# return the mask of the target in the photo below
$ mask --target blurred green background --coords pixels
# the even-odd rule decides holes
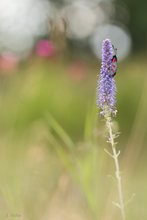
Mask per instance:
[[[90,4],[87,0],[67,1],[28,0],[24,3],[16,0],[12,4],[10,0],[0,3],[0,113],[0,219],[25,220],[80,220],[84,219],[91,220],[108,220],[121,219],[119,211],[111,202],[117,200],[116,183],[113,178],[114,168],[112,159],[104,152],[104,148],[110,149],[106,139],[105,123],[99,116],[99,111],[96,106],[96,94],[97,80],[101,63],[101,42],[105,37],[109,37],[118,50],[119,67],[115,78],[117,85],[117,105],[118,113],[116,119],[116,125],[121,133],[118,139],[118,147],[121,151],[120,161],[126,205],[127,220],[147,219],[146,206],[147,202],[146,175],[146,160],[147,152],[146,148],[147,134],[147,96],[147,59],[146,45],[147,21],[146,12],[147,4],[145,0],[141,2],[135,1],[99,1],[93,0]]]

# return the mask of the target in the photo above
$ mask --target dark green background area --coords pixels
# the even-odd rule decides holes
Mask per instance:
[[[147,1],[145,0],[137,1],[139,0],[133,0],[135,1],[129,0],[123,0],[123,1],[126,5],[128,8],[129,14],[129,18],[128,29],[129,29],[132,36],[133,41],[134,45],[134,47],[136,50],[139,49],[146,49],[147,35]],[[117,6],[117,1],[115,1],[116,3]]]

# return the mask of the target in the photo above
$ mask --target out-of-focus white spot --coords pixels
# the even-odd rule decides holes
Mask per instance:
[[[11,52],[11,53],[15,54],[19,59],[24,58],[29,55],[29,54],[31,51],[34,44],[34,40],[32,36],[33,35],[28,34],[24,33],[26,34],[20,33],[19,35],[14,33],[7,33],[7,36],[5,32],[5,35],[1,35],[0,38],[0,51],[2,54]]]
[[[102,9],[107,19],[107,23],[109,23],[108,20],[109,22],[111,18],[112,21],[115,15],[115,6],[114,2],[108,1],[102,1],[98,4],[101,9],[101,11]]]
[[[90,5],[88,4],[92,5],[95,5],[101,2],[111,2],[114,0],[89,0],[91,1],[87,0],[74,0],[74,2],[79,3],[85,4],[86,5]],[[69,3],[73,2],[73,0],[64,0],[65,3]]]
[[[105,13],[103,9],[99,6],[97,6],[97,8],[96,6],[94,10],[97,17],[97,24],[99,24],[104,23],[109,21],[109,13]]]
[[[2,52],[9,51],[14,53],[19,56],[24,56],[28,54],[32,48],[37,37],[40,36],[47,34],[49,30],[49,18],[53,16],[53,12],[51,4],[46,0],[1,0],[0,3],[0,52]]]
[[[118,61],[120,61],[127,57],[131,50],[131,45],[132,43],[131,38],[128,32],[121,27],[111,24],[106,24],[108,25],[98,26],[94,34],[91,38],[90,41],[93,52],[101,59],[102,41],[107,38],[109,38],[117,50]]]
[[[62,12],[62,14],[65,19],[67,23],[67,37],[70,38],[77,39],[81,39],[89,36],[93,31],[95,27],[97,20],[96,14],[95,14],[94,10],[89,7],[86,6],[86,5],[78,3],[74,3],[70,5],[65,7]]]

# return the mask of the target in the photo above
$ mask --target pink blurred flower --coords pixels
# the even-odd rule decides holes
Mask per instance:
[[[17,68],[19,62],[18,58],[14,55],[10,53],[5,53],[1,55],[0,58],[0,69],[4,71],[11,71]]]
[[[56,49],[55,51],[55,46],[53,42],[48,40],[41,40],[37,43],[36,48],[36,54],[41,57],[51,57],[55,55]]]
[[[71,78],[72,79],[76,81],[80,81],[84,79],[86,77],[87,73],[87,67],[85,63],[84,62],[80,60],[77,60],[73,62],[70,66],[68,70],[68,72]]]

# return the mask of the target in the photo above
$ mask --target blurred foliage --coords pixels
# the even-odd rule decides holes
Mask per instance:
[[[49,112],[65,128],[74,139],[79,139],[82,137],[83,133],[87,107],[93,106],[95,102],[95,92],[97,77],[97,64],[93,63],[82,64],[87,67],[85,67],[81,74],[77,69],[72,69],[73,63],[69,64],[63,63],[55,63],[58,61],[50,61],[49,63],[43,60],[39,60],[31,61],[30,66],[19,69],[19,73],[14,73],[11,75],[2,75],[0,83],[0,103],[1,107],[0,122],[0,129],[1,133],[12,129],[20,132],[26,130],[35,122],[43,119],[45,114]],[[145,70],[146,72],[145,56],[138,57],[134,57],[133,60],[129,60],[119,65],[119,72],[116,77],[118,90],[117,96],[118,100],[118,112],[119,110],[118,118],[123,134],[128,136],[137,111],[140,100],[142,94],[142,90],[146,81]]]
[[[132,2],[131,0],[124,0],[125,3],[128,8],[130,21],[129,22],[128,27],[131,33],[133,40],[134,44],[134,48],[137,49],[146,49],[146,43],[147,25],[147,13],[146,15],[147,1],[145,0],[141,0],[143,1],[139,2],[136,0]],[[117,5],[117,0],[116,3]]]
[[[2,220],[7,216],[14,220],[18,219],[19,215],[23,220],[70,219],[99,219],[104,220],[109,218],[116,219],[120,219],[116,209],[112,204],[112,200],[115,200],[115,183],[112,179],[113,168],[113,164],[111,160],[105,153],[103,149],[109,147],[105,142],[105,130],[102,119],[98,119],[98,111],[95,105],[95,95],[98,65],[97,60],[92,62],[82,61],[82,65],[87,67],[79,71],[73,68],[74,61],[69,62],[57,60],[46,60],[35,58],[26,63],[22,64],[22,68],[10,74],[6,73],[1,74],[0,87],[0,147],[1,151],[0,158],[0,205],[1,209],[0,216]],[[117,121],[120,128],[121,134],[119,138],[119,147],[122,150],[121,159],[123,170],[124,183],[126,202],[130,198],[132,193],[136,192],[136,196],[126,208],[128,219],[132,219],[136,220],[140,217],[144,219],[147,217],[145,206],[147,198],[146,191],[146,177],[145,173],[146,159],[146,139],[147,123],[146,110],[147,106],[146,95],[147,91],[146,62],[144,55],[140,55],[122,63],[116,76],[117,85],[118,111]]]

